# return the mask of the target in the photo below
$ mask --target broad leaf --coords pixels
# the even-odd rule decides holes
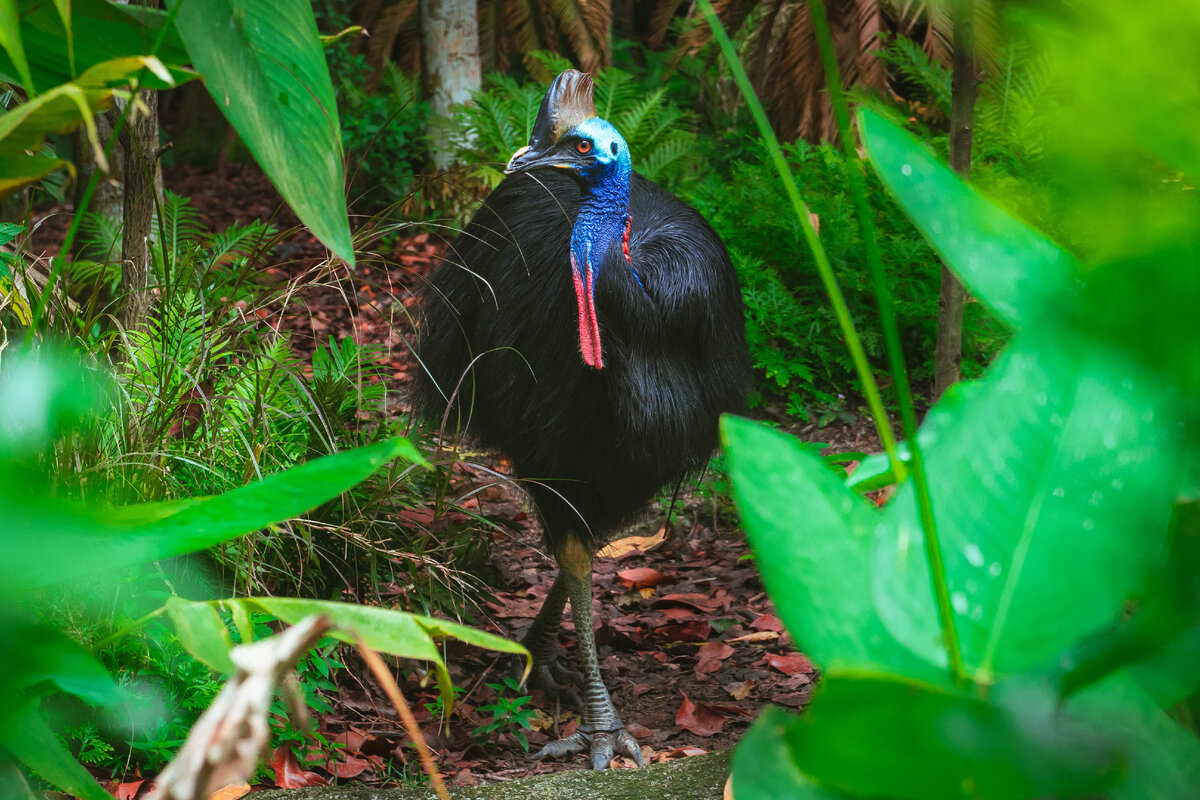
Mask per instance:
[[[165,11],[96,0],[57,0],[53,4],[36,0],[20,0],[20,33],[32,78],[40,90],[73,81],[82,72],[99,63],[125,57],[155,55],[169,67],[172,83],[165,83],[149,71],[143,74],[142,86],[159,89],[182,83],[197,75],[180,67],[188,62],[187,54],[173,26],[165,26],[168,17]],[[0,50],[0,79],[22,82],[14,65]],[[64,30],[61,7],[68,6],[73,25],[69,36]],[[71,51],[74,55],[73,69],[70,55]]]
[[[436,668],[440,688],[448,708],[453,699],[452,683],[436,643],[440,639],[452,638],[480,648],[524,656],[528,665],[530,656],[523,646],[502,637],[443,620],[383,608],[336,602],[287,598],[262,597],[233,599],[205,602],[190,602],[173,597],[168,603],[168,610],[176,624],[184,623],[178,630],[181,642],[193,655],[218,671],[232,672],[228,654],[230,641],[216,612],[217,607],[228,609],[245,621],[253,611],[264,611],[289,624],[294,624],[309,616],[326,615],[333,625],[329,635],[354,644],[358,635],[369,648],[393,655],[432,662]]]
[[[1072,700],[1067,708],[1073,716],[1088,721],[1093,728],[1120,742],[1127,759],[1124,775],[1103,795],[1111,800],[1174,800],[1195,795],[1200,783],[1200,744],[1194,735],[1156,705],[1148,694],[1129,675],[1118,673]]]
[[[963,658],[983,683],[1038,665],[1068,649],[1077,639],[1117,620],[1127,598],[1143,589],[1148,570],[1161,562],[1181,462],[1172,403],[1132,366],[1114,355],[1084,347],[1071,351],[1065,341],[1031,331],[1020,342],[1042,339],[1035,351],[1019,344],[999,357],[968,403],[949,397],[931,411],[920,436]],[[937,621],[928,611],[885,600],[931,586],[912,482],[902,485],[883,515],[882,535],[874,555],[880,604],[890,631],[902,642],[929,659],[942,652]]]
[[[848,666],[906,672],[930,681],[945,680],[945,672],[934,664],[945,663],[944,653],[919,659],[886,628],[872,587],[879,584],[873,555],[879,538],[880,515],[794,437],[739,418],[727,416],[722,419],[722,441],[741,518],[756,555],[758,568],[780,615],[799,646],[823,667]],[[906,613],[937,619],[929,586],[884,601],[905,606]]]
[[[738,800],[841,800],[852,796],[831,788],[818,786],[796,766],[786,739],[786,731],[796,723],[799,718],[776,707],[767,706],[761,713],[739,743],[735,751],[731,770],[732,796]]]
[[[1027,686],[1004,687],[989,700],[896,676],[834,673],[825,675],[821,689],[804,716],[785,728],[785,739],[796,767],[819,785],[848,791],[862,797],[908,798],[914,800],[987,797],[991,800],[1025,800],[1031,797],[1076,797],[1096,794],[1117,778],[1120,761],[1116,749],[1060,711],[1056,695]]]
[[[0,561],[0,595],[18,595],[31,589],[89,574],[196,551],[293,517],[327,501],[359,483],[392,458],[420,456],[406,439],[397,439],[327,456],[217,496],[98,510],[29,495],[11,475],[0,481],[0,516],[7,521],[0,533],[0,550],[7,554]]]
[[[333,89],[310,4],[307,0],[282,0],[270,3],[246,0],[169,0],[172,11],[178,6],[176,24],[194,66],[203,74],[207,89],[289,205],[322,242],[353,267],[354,256],[346,208],[338,115]]]
[[[31,770],[52,784],[83,800],[112,800],[112,796],[107,793],[65,747],[46,722],[34,700],[26,704],[14,713],[0,718],[0,750],[6,750]]]
[[[865,109],[859,112],[859,127],[873,163],[883,181],[919,229],[968,288],[1008,323],[1019,327],[1060,305],[1074,284],[1077,268],[1074,259],[1059,247],[983,198],[929,151],[922,143],[877,113]]]

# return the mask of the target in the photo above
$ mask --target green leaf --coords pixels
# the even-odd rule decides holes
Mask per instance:
[[[15,68],[20,83],[26,90],[27,96],[34,97],[37,93],[30,71],[22,43],[18,10],[15,0],[1,0],[0,5],[0,46],[7,54]]]
[[[962,655],[974,678],[986,683],[1043,663],[1070,648],[1077,639],[1117,620],[1127,599],[1143,591],[1149,572],[1161,564],[1181,463],[1177,413],[1168,398],[1135,365],[1110,352],[1083,345],[1077,347],[1039,327],[1022,335],[1014,347],[1000,356],[969,398],[949,396],[932,409],[920,434]],[[885,511],[876,558],[877,591],[884,597],[905,597],[931,585],[912,486],[903,484]],[[882,603],[886,625],[894,636],[925,659],[942,654],[938,622],[927,610],[903,603]]]
[[[8,522],[0,531],[0,550],[7,554],[0,562],[0,595],[17,595],[35,588],[72,579],[79,576],[196,551],[293,517],[331,499],[365,479],[383,464],[412,450],[406,439],[398,438],[357,449],[326,456],[218,496],[97,510],[32,495],[11,475],[0,481],[0,516]]]
[[[1118,673],[1073,699],[1067,708],[1073,715],[1090,722],[1093,728],[1120,742],[1127,759],[1125,771],[1118,782],[1103,794],[1110,800],[1171,800],[1194,796],[1200,783],[1200,742],[1155,704],[1152,698],[1128,675]]]
[[[787,743],[786,732],[797,723],[798,717],[771,706],[765,708],[737,746],[731,768],[733,795],[737,800],[838,800],[851,796],[831,788],[818,786],[796,766]]]
[[[849,666],[907,672],[933,682],[946,679],[934,656],[920,660],[885,627],[879,604],[905,606],[907,614],[937,618],[928,584],[917,591],[883,598],[872,588],[881,585],[876,575],[879,513],[847,487],[823,461],[792,436],[740,418],[724,416],[721,423],[722,443],[733,482],[733,494],[765,584],[781,617],[801,649],[825,668]]]
[[[1073,288],[1078,267],[1071,255],[982,197],[937,158],[921,142],[876,112],[867,109],[859,110],[858,124],[874,167],[905,211],[963,283],[1010,325],[1021,327],[1040,315],[1051,315]]]
[[[329,635],[349,643],[356,643],[353,633],[359,635],[369,648],[392,655],[429,661],[435,665],[442,696],[448,709],[453,701],[453,685],[435,641],[446,638],[453,638],[476,647],[523,656],[529,669],[530,655],[524,647],[508,639],[451,622],[389,609],[328,601],[265,597],[230,599],[206,602],[192,602],[174,598],[167,605],[172,617],[195,619],[209,613],[216,618],[216,607],[229,609],[244,619],[252,611],[264,611],[289,624],[294,624],[311,615],[327,615],[333,627]],[[219,643],[210,626],[202,635],[181,639],[193,655],[219,671],[232,671],[228,656],[229,639],[225,635]],[[213,652],[220,647],[226,648],[220,656],[214,657]]]
[[[828,673],[805,715],[786,728],[785,739],[796,767],[820,786],[839,788],[863,797],[910,798],[914,800],[987,797],[991,800],[1018,800],[1048,796],[1075,797],[1098,794],[1118,776],[1119,759],[1116,750],[1060,711],[1056,694],[1026,685],[998,688],[989,700],[891,675]]]
[[[0,718],[0,749],[6,750],[32,771],[56,787],[83,800],[112,800],[112,798],[62,744],[48,725],[34,700],[26,704],[12,714]]]
[[[125,697],[108,671],[88,650],[58,631],[18,619],[8,618],[3,624],[0,644],[0,719],[17,703],[12,702],[25,691],[44,681],[63,691],[97,705],[112,705]]]
[[[314,234],[336,254],[353,267],[354,255],[346,208],[338,116],[334,93],[310,4],[307,0],[282,0],[268,4],[254,0],[169,0],[171,10],[178,8],[176,24],[194,66],[205,76],[205,86],[286,201]]]
[[[229,675],[236,671],[229,655],[232,643],[227,630],[216,608],[208,603],[186,601],[172,596],[166,603],[166,611],[174,626],[181,644],[195,657],[219,672]]]
[[[99,63],[125,57],[154,54],[168,66],[175,86],[196,77],[195,73],[181,68],[189,59],[173,26],[164,27],[168,18],[165,11],[96,0],[55,0],[54,4],[33,0],[20,0],[20,31],[33,79],[39,87],[49,87],[71,82],[83,71]],[[13,78],[17,71],[15,65],[0,52],[0,79]],[[169,87],[150,72],[143,76],[143,87],[160,89]],[[70,31],[65,33],[61,6],[69,6],[72,23]]]
[[[0,199],[39,180],[60,168],[66,168],[74,172],[73,165],[69,161],[49,156],[31,154],[27,152],[0,148]]]

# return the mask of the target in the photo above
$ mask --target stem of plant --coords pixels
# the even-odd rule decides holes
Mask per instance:
[[[716,15],[710,0],[699,0],[699,5],[725,57],[735,81],[743,94],[803,231],[806,242],[813,253],[821,280],[829,298],[863,387],[863,391],[882,444],[894,467],[899,482],[907,476],[907,470],[897,451],[895,439],[878,389],[846,303],[821,242],[810,218],[810,212],[801,197],[781,148],[733,46]]]
[[[963,664],[949,593],[944,564],[922,452],[917,439],[917,422],[891,294],[886,278],[872,210],[868,199],[862,163],[859,159],[851,126],[847,100],[844,92],[823,0],[810,0],[809,7],[818,44],[820,48],[846,163],[847,170],[871,275],[892,376],[896,387],[903,434],[908,443],[913,482],[944,644],[952,677],[957,684],[965,685],[968,680]]]

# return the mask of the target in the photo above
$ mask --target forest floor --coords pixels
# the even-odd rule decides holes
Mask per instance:
[[[670,527],[665,526],[670,490],[596,560],[593,610],[603,675],[618,709],[649,763],[733,747],[766,703],[803,708],[817,676],[812,663],[795,648],[767,598],[726,496],[684,485]],[[282,313],[263,322],[289,331],[293,348],[307,357],[317,344],[348,336],[386,348],[393,412],[405,413],[408,380],[415,368],[407,346],[415,290],[438,262],[447,245],[438,234],[400,232],[376,244],[352,275],[319,266],[325,251],[305,231],[290,236],[266,257],[266,280],[289,285],[295,294]],[[320,733],[331,743],[300,754],[281,748],[271,755],[274,784],[291,788],[333,781],[386,785],[421,780],[420,768],[385,693],[353,653],[346,652],[346,669],[333,673],[339,690],[327,694],[333,710],[318,717]],[[489,743],[471,732],[492,719],[488,705],[496,703],[495,685],[514,673],[515,663],[476,649],[452,646],[447,655],[455,685],[464,689],[449,720],[440,719],[435,687],[412,669],[402,687],[449,783],[470,785],[586,766],[584,757],[535,763],[508,731]],[[554,575],[553,563],[540,546],[537,521],[517,490],[497,482],[487,469],[503,469],[502,459],[484,458],[484,467],[463,464],[454,470],[457,493],[464,497],[476,481],[475,511],[503,531],[493,535],[491,565],[502,578],[472,624],[518,639],[530,625]],[[222,230],[231,223],[264,219],[283,229],[297,224],[268,181],[254,167],[236,168],[223,179],[185,167],[165,169],[166,187],[192,200],[207,230]],[[829,443],[831,452],[879,451],[874,432],[862,423],[837,421],[822,428],[801,425],[768,409],[759,411],[806,439]],[[533,692],[529,752],[555,737],[572,733],[578,716]],[[66,214],[50,217],[34,237],[34,253],[60,240]],[[566,619],[562,641],[569,657],[574,652],[573,627]],[[633,767],[631,759],[619,757],[613,766]],[[389,759],[408,764],[402,771],[388,765]],[[504,697],[519,696],[505,687]]]

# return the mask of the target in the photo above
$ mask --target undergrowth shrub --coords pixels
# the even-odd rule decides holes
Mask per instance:
[[[728,247],[741,281],[745,304],[748,343],[754,367],[762,379],[760,401],[775,396],[784,402],[787,412],[803,419],[822,416],[844,404],[843,395],[860,390],[833,313],[826,301],[813,258],[803,239],[793,213],[778,201],[777,177],[764,156],[755,160],[734,162],[728,180],[713,174],[690,189],[685,198],[709,219]],[[871,297],[868,267],[846,178],[844,158],[836,148],[798,143],[784,148],[800,188],[820,222],[820,235],[856,323],[865,333],[863,343],[869,357],[883,361],[882,340],[874,334],[878,311]],[[939,261],[914,228],[872,180],[872,202],[882,235],[880,242],[914,382],[928,381],[932,373],[932,351],[936,332]]]

